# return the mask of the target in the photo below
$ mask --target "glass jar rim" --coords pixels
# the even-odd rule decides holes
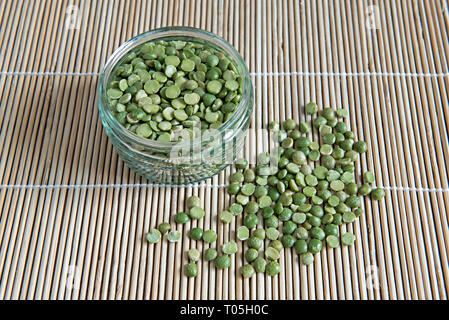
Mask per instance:
[[[177,142],[165,142],[143,138],[138,136],[127,129],[117,121],[112,112],[107,99],[106,91],[109,79],[117,63],[124,58],[125,55],[138,46],[149,41],[166,40],[172,38],[174,40],[182,38],[199,38],[218,47],[228,55],[235,64],[243,80],[243,84],[242,97],[231,117],[215,130],[215,134],[209,135],[207,137],[216,139],[225,134],[227,130],[231,130],[239,129],[233,127],[250,108],[252,112],[252,98],[253,90],[248,69],[245,62],[241,56],[231,44],[217,35],[208,31],[191,27],[165,27],[148,31],[138,35],[130,39],[117,48],[109,58],[104,66],[100,76],[99,95],[99,107],[104,119],[115,133],[144,148],[164,151],[175,147],[179,148],[196,146],[208,142],[203,141],[201,135],[189,140]]]

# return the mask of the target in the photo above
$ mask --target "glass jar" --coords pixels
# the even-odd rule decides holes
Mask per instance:
[[[108,60],[101,74],[99,89],[99,111],[103,126],[116,151],[126,164],[135,172],[153,182],[164,184],[184,184],[196,182],[206,179],[220,172],[235,160],[237,154],[241,151],[250,121],[253,107],[253,90],[248,69],[243,59],[238,53],[228,42],[212,33],[199,29],[183,27],[170,27],[153,30],[139,35],[121,45]],[[242,79],[242,97],[231,117],[215,130],[207,130],[198,136],[179,142],[164,142],[141,138],[127,129],[117,121],[109,104],[106,92],[108,84],[114,73],[115,67],[121,64],[128,53],[144,43],[159,40],[178,40],[192,42],[209,46],[223,53],[231,62]],[[200,128],[196,129],[201,132]]]

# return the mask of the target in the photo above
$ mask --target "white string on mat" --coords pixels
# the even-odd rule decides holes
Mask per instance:
[[[382,186],[384,187],[379,187],[386,190],[397,191],[407,191],[426,192],[449,192],[449,188],[435,188],[415,187],[410,187],[392,186]]]
[[[297,75],[302,76],[336,76],[347,77],[370,76],[383,76],[388,77],[388,76],[411,77],[449,77],[449,73],[412,73],[390,72],[313,72],[293,71],[291,72],[251,72],[250,75],[255,76],[293,76]],[[36,71],[0,71],[0,75],[12,76],[16,75],[17,76],[99,76],[101,72],[80,72]]]
[[[191,187],[223,188],[228,187],[228,184],[193,184],[179,185],[143,183],[137,183],[133,184],[66,184],[44,185],[24,185],[16,184],[10,185],[6,184],[0,185],[0,189],[79,189],[102,188],[129,188],[162,187],[170,187],[174,188]],[[388,186],[383,186],[384,190],[399,191],[422,192],[449,192],[449,188],[436,188],[414,187]]]

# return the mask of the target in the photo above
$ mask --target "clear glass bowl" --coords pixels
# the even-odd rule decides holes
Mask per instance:
[[[237,51],[226,41],[212,33],[199,29],[183,27],[170,27],[153,30],[139,35],[121,45],[108,60],[101,74],[99,90],[99,110],[103,126],[116,151],[126,164],[135,172],[153,182],[164,184],[185,184],[197,182],[208,178],[220,172],[235,160],[237,154],[241,151],[250,121],[253,107],[253,90],[248,69],[244,61]],[[188,41],[208,45],[221,52],[233,63],[242,79],[243,90],[241,99],[232,116],[217,129],[189,140],[181,142],[160,142],[139,137],[120,124],[115,118],[106,94],[107,86],[116,66],[120,65],[128,53],[144,43],[157,40],[175,40]]]

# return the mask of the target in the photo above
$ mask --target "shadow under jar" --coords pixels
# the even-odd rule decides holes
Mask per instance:
[[[171,27],[153,30],[139,35],[126,42],[117,49],[108,60],[101,74],[99,90],[99,110],[103,126],[116,151],[126,164],[135,172],[153,182],[164,184],[185,184],[197,182],[211,177],[224,169],[233,162],[243,146],[251,118],[253,103],[253,92],[249,72],[243,59],[233,47],[223,39],[209,32],[194,28],[180,27]],[[169,142],[153,140],[141,137],[126,128],[117,120],[107,95],[108,86],[116,70],[126,59],[129,53],[137,51],[143,44],[160,40],[167,41],[183,41],[208,46],[221,53],[229,60],[237,74],[241,77],[241,98],[231,116],[217,128],[212,130],[202,130],[198,127],[196,132],[201,133],[192,138],[187,138],[178,142]]]

